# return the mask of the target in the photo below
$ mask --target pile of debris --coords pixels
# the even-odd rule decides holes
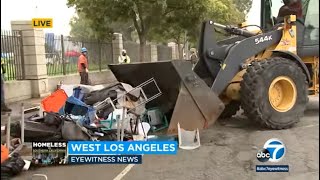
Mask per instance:
[[[30,166],[38,166],[31,154],[30,147],[27,147],[28,142],[45,141],[64,141],[79,140],[108,141],[123,141],[148,140],[148,133],[159,131],[169,126],[165,115],[158,108],[146,109],[146,104],[160,96],[161,92],[153,78],[135,87],[124,83],[117,83],[104,87],[100,85],[95,86],[77,85],[68,85],[60,84],[55,92],[41,101],[41,105],[38,112],[27,118],[24,117],[28,110],[22,110],[22,120],[11,124],[10,113],[8,124],[2,132],[6,134],[7,144],[1,146],[1,171],[3,175],[1,179],[8,177],[8,178],[20,173],[23,169],[28,170]],[[145,89],[151,86],[158,90],[153,94],[145,93]],[[151,140],[166,140],[159,136],[149,136]],[[23,148],[28,148],[30,154],[21,152]]]
[[[147,97],[144,92],[143,88],[153,83],[156,84],[155,80],[151,79],[134,88],[128,84],[122,83],[113,84],[107,87],[79,85],[60,85],[59,89],[41,102],[43,113],[36,114],[24,120],[24,136],[25,142],[38,141],[59,141],[63,140],[67,141],[74,140],[106,140],[110,141],[121,140],[125,141],[139,139],[146,139],[149,131],[157,131],[168,127],[168,123],[166,118],[162,112],[157,108],[149,109],[144,108],[146,104],[161,95],[160,88],[156,93],[151,96]],[[21,121],[11,125],[11,137],[21,137]]]
[[[29,142],[48,141],[99,141],[134,141],[138,140],[153,141],[177,140],[176,136],[154,134],[168,128],[169,124],[166,116],[160,107],[152,106],[151,108],[146,105],[163,94],[153,78],[135,87],[125,83],[117,83],[104,87],[100,85],[96,86],[76,85],[68,85],[60,84],[56,91],[42,101],[38,112],[25,119],[25,110],[22,111],[22,118],[20,122],[12,123],[9,122],[5,129],[7,136],[7,145],[2,147],[2,160],[1,164],[4,175],[9,177],[15,175],[24,169],[27,170],[31,167],[35,167],[39,164],[31,154],[28,156],[18,151]],[[179,147],[186,149],[193,149],[200,146],[199,135],[199,130],[190,133],[179,127]],[[66,164],[60,161],[52,164]],[[10,154],[5,152],[11,152]]]

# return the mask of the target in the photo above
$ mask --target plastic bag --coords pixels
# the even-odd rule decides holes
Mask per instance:
[[[25,164],[24,160],[22,159],[18,153],[13,153],[12,157],[11,157],[5,161],[1,164],[1,179],[3,179],[11,177],[18,174],[22,171]]]

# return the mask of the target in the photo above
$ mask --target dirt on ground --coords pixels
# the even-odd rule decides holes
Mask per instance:
[[[290,129],[284,130],[271,130],[263,129],[251,120],[239,114],[233,118],[221,120],[217,122],[210,128],[201,133],[201,147],[195,150],[179,150],[177,155],[147,155],[143,156],[143,164],[134,166],[123,178],[125,180],[157,179],[176,180],[192,180],[196,179],[205,180],[213,179],[218,180],[231,180],[238,179],[253,180],[257,179],[262,180],[278,179],[285,180],[311,180],[319,179],[319,97],[311,97],[305,115],[297,125]],[[49,167],[26,171],[13,179],[20,180],[31,179],[32,175],[37,173],[46,174],[49,180],[73,179],[82,180],[93,179],[98,180],[114,179],[127,165],[85,165]],[[279,138],[285,145],[287,150],[284,159],[277,163],[265,163],[259,162],[256,158],[256,153],[263,148],[264,143],[271,138]],[[284,172],[262,173],[255,170],[256,165],[270,165],[289,165],[289,172]]]

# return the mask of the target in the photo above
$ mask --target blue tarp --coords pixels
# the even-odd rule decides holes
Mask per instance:
[[[70,96],[67,100],[64,107],[58,112],[61,114],[70,114],[76,116],[84,116],[84,118],[82,121],[82,123],[89,125],[91,123],[92,123],[95,117],[95,109],[92,107],[85,104],[85,103],[73,96]]]

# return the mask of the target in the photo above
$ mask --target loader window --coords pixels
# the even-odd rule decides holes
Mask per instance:
[[[304,45],[318,45],[319,43],[319,0],[306,0],[308,4],[306,11],[305,20],[305,24],[304,41]]]
[[[284,4],[283,1],[279,0],[266,0],[264,6],[261,7],[265,7],[264,12],[264,19],[265,25],[264,29],[266,30],[270,30],[277,22],[277,18],[279,10]]]
[[[265,0],[264,3],[264,10],[262,22],[264,22],[264,29],[267,30],[273,29],[271,28],[278,23],[283,22],[284,16],[290,15],[291,14],[295,14],[299,19],[303,20],[305,15],[305,6],[304,6],[307,0],[297,0],[293,3],[287,0]]]
[[[264,29],[266,30],[270,30],[273,27],[274,23],[274,19],[272,17],[272,2],[271,0],[267,0],[266,2],[265,0],[265,5],[261,7],[265,7],[264,15],[262,16],[264,16],[263,20],[264,18],[265,25]]]

